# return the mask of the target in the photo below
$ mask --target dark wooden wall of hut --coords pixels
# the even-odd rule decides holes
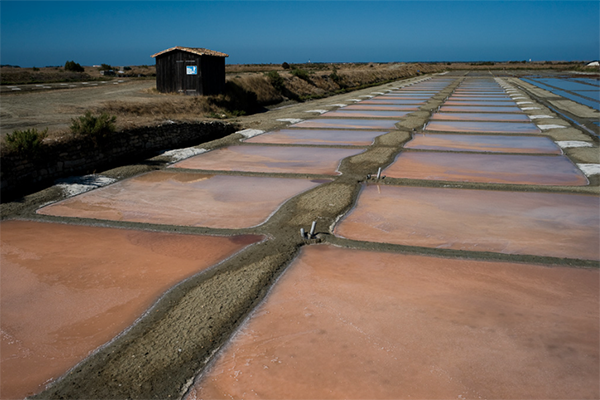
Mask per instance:
[[[203,95],[212,95],[224,93],[225,87],[225,57],[207,56],[202,56],[201,73],[202,75]]]
[[[225,61],[223,57],[210,56],[204,55],[202,56],[180,50],[176,50],[156,57],[156,68],[157,90],[164,93],[175,92],[179,92],[191,95],[210,95],[223,93],[225,85]],[[197,75],[186,75],[186,66],[197,66]]]

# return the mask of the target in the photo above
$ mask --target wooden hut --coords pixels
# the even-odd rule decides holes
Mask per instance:
[[[193,48],[176,46],[152,55],[156,62],[156,78],[157,90],[164,93],[175,92],[184,93],[190,95],[211,95],[223,93],[225,85],[225,58],[228,54],[201,48]]]

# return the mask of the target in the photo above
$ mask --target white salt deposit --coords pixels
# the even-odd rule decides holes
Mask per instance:
[[[309,113],[317,113],[322,114],[326,112],[328,112],[328,110],[318,109],[314,110],[309,110],[304,112]]]
[[[375,97],[371,95],[360,95],[357,97],[361,97],[370,98]]]
[[[264,133],[266,131],[255,129],[245,129],[234,133],[238,133],[242,135],[246,138],[250,138]]]
[[[538,125],[539,128],[543,130],[555,129],[566,128],[566,126],[554,124],[549,124],[545,125]]]
[[[172,158],[172,162],[176,162],[196,155],[201,154],[207,151],[206,149],[193,147],[177,149],[164,151],[161,155],[168,156]]]
[[[531,120],[540,119],[554,118],[553,116],[549,115],[530,115],[529,117]]]
[[[347,105],[345,104],[331,104],[326,106],[333,107],[344,107]],[[355,100],[350,99],[352,100],[348,100],[350,101],[354,101]],[[357,100],[355,101],[360,101],[361,100]]]
[[[73,177],[62,179],[56,181],[56,186],[62,189],[65,196],[69,197],[107,185],[116,181],[116,179],[107,177],[106,176],[90,174],[88,175]]]
[[[284,122],[289,122],[293,124],[298,123],[303,121],[303,119],[287,118],[283,118],[281,119],[277,119],[277,121]]]
[[[577,165],[582,172],[587,176],[596,175],[600,174],[600,164],[586,164],[578,163]]]
[[[586,147],[593,147],[593,144],[589,142],[581,141],[556,141],[557,145],[562,148],[567,148]]]
[[[376,95],[382,95],[385,93],[383,92],[371,92],[371,94]]]
[[[359,102],[363,100],[361,99],[348,99],[347,101]]]
[[[520,102],[516,102],[517,105],[526,104],[533,104],[533,102],[529,101],[522,101]]]
[[[538,110],[541,108],[537,107],[523,107],[522,110]]]

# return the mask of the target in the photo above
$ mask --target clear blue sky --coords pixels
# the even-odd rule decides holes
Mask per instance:
[[[84,65],[105,63],[113,65],[132,65],[153,64],[152,54],[174,46],[204,47],[230,54],[227,63],[333,62],[449,61],[506,60],[591,60],[600,58],[600,1],[592,1],[236,1],[108,1],[104,2],[82,1],[12,1],[0,0],[1,32],[0,63],[25,66],[63,65],[69,59]]]

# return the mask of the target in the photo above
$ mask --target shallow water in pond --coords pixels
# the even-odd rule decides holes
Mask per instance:
[[[458,87],[453,93],[456,94],[460,94],[473,93],[477,95],[482,94],[506,94],[506,93],[503,89],[499,88],[462,88]]]
[[[600,219],[597,196],[553,193],[513,192],[440,188],[379,186],[373,185],[364,188],[355,207],[335,229],[335,234],[349,239],[427,247],[474,251],[486,251],[510,254],[522,254],[599,260]]]
[[[403,99],[396,97],[377,96],[379,97],[376,97],[364,100],[357,104],[376,104],[380,103],[383,104],[387,103],[394,104],[415,105],[420,106],[429,100],[425,99]]]
[[[473,97],[485,99],[511,99],[508,95],[504,94],[475,94],[453,93],[451,96],[452,98],[456,97],[457,99],[460,98],[469,98]]]
[[[41,391],[47,382],[57,378],[87,356],[90,352],[109,341],[133,323],[168,289],[185,279],[221,261],[262,238],[257,235],[222,237],[188,235],[25,221],[5,221],[0,224],[1,235],[1,306],[2,310],[1,331],[1,390],[3,399],[23,398]]]
[[[513,101],[498,101],[494,100],[484,101],[485,100],[477,101],[473,100],[457,101],[449,100],[444,103],[445,106],[478,106],[482,107],[493,106],[508,106],[517,104]]]
[[[39,214],[69,217],[74,217],[187,226],[197,226],[234,229],[247,228],[261,224],[286,201],[290,198],[315,187],[324,182],[315,180],[262,177],[246,177],[160,171],[144,174],[49,205],[38,210]]]
[[[402,111],[378,110],[366,110],[344,109],[339,109],[341,110],[332,111],[322,114],[322,117],[327,118],[331,117],[332,118],[402,118],[410,112]]]
[[[532,122],[526,114],[506,113],[451,113],[439,112],[433,114],[430,118],[430,120],[444,120],[449,121],[454,120],[477,121],[495,121],[518,122]]]
[[[330,175],[339,175],[337,169],[342,159],[359,153],[364,150],[329,148],[323,148],[288,146],[262,146],[238,145],[215,150],[192,157],[172,165],[171,168],[178,168],[208,170],[235,171],[273,173],[321,174]]]
[[[456,151],[491,152],[516,153],[562,154],[560,148],[550,139],[546,137],[524,136],[475,135],[471,134],[463,135],[459,134],[414,134],[413,139],[403,146],[408,149],[433,150]]]
[[[427,99],[431,98],[434,94],[435,93],[420,93],[400,92],[396,91],[394,92],[390,92],[378,97],[379,98],[383,97],[388,98],[388,97],[392,98],[413,99]]]
[[[420,106],[418,105],[405,105],[383,104],[369,104],[359,103],[344,107],[343,110],[379,110],[402,111],[415,111],[419,110]]]
[[[435,180],[467,182],[543,185],[583,186],[588,184],[587,177],[566,157],[561,155],[553,156],[481,154],[426,152],[402,152],[391,165],[384,170],[385,175],[392,178]]]
[[[432,121],[427,124],[426,130],[435,131],[458,132],[470,132],[493,133],[528,133],[537,134],[542,133],[534,123],[500,122],[458,121]]]
[[[404,87],[397,91],[392,92],[395,93],[408,93],[423,94],[434,95],[444,88],[440,87],[441,88],[420,88],[416,87],[412,86],[414,87]]]
[[[406,100],[423,103],[429,100],[432,96],[430,95],[413,95],[393,94],[387,94],[385,95],[381,95],[373,98],[373,99],[378,100],[384,99],[389,100],[389,99],[394,100]]]
[[[402,105],[409,105],[421,107],[424,103],[425,102],[420,102],[409,100],[402,100],[386,99],[382,97],[362,101],[357,104],[368,104],[377,105],[381,104]]]
[[[490,113],[524,113],[519,107],[515,106],[448,106],[444,105],[440,108],[440,112],[459,112]]]
[[[584,92],[569,92],[561,90],[556,87],[548,86],[542,83],[533,80],[527,79],[522,79],[527,82],[535,85],[541,88],[549,91],[555,94],[566,98],[595,109],[600,111],[600,97],[598,97],[598,91],[592,92],[588,91]],[[555,80],[561,80],[560,78]]]
[[[326,145],[343,145],[366,146],[372,144],[375,138],[388,132],[389,131],[355,130],[329,130],[307,129],[283,129],[256,136],[244,141],[251,143],[295,144]]]
[[[594,398],[598,396],[598,271],[534,265],[449,259],[354,250],[320,245],[305,247],[262,303],[219,355],[213,365],[191,388],[185,400],[245,398],[366,399],[560,398]]]
[[[360,129],[375,129],[379,130],[386,129],[395,129],[395,124],[400,120],[378,120],[344,119],[322,118],[320,119],[315,119],[304,121],[291,126],[295,128],[315,128]]]
[[[478,102],[492,102],[496,103],[500,102],[509,103],[515,104],[515,101],[509,97],[504,98],[494,97],[493,98],[483,97],[470,96],[466,97],[456,96],[452,96],[448,98],[447,102],[463,102],[467,103]]]

